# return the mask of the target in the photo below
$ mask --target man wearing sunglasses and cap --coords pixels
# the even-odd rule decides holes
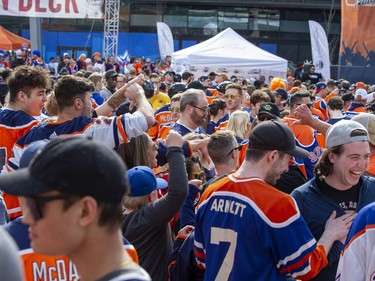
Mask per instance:
[[[20,169],[14,173],[0,176],[0,187],[10,194],[20,196],[20,203],[24,213],[23,222],[29,225],[29,235],[33,250],[38,253],[56,256],[60,255],[67,256],[76,266],[82,280],[150,280],[149,276],[143,269],[133,262],[128,254],[123,250],[122,239],[120,228],[122,219],[122,199],[129,189],[126,167],[120,157],[111,149],[99,143],[88,139],[78,137],[57,138],[46,145],[32,160],[28,168]]]
[[[351,224],[341,218],[335,219],[331,216],[327,221],[325,233],[317,243],[313,237],[301,215],[295,201],[288,195],[277,190],[273,186],[282,173],[288,170],[289,161],[294,157],[303,158],[307,156],[308,152],[296,146],[293,133],[287,125],[278,121],[266,121],[255,127],[250,136],[245,160],[239,169],[234,173],[212,184],[204,193],[197,208],[195,223],[195,252],[197,260],[199,266],[206,269],[205,280],[286,280],[290,277],[303,280],[308,280],[317,274],[327,263],[327,255],[334,241],[342,238],[347,232]]]

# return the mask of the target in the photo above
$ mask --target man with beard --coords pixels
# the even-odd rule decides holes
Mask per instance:
[[[198,206],[195,221],[195,250],[198,266],[205,268],[205,280],[286,280],[290,277],[302,280],[307,280],[317,274],[327,263],[327,255],[334,241],[343,238],[350,228],[352,216],[343,216],[334,220],[335,212],[327,220],[325,232],[318,242],[313,237],[301,215],[295,201],[288,195],[272,187],[284,172],[288,171],[288,165],[293,157],[305,158],[308,152],[296,146],[294,136],[290,128],[281,122],[277,121],[265,121],[255,127],[250,136],[245,160],[239,169],[234,173],[210,185],[203,194]]]
[[[180,119],[175,122],[174,126],[170,129],[176,131],[183,136],[189,133],[193,132],[203,134],[205,134],[205,130],[201,127],[205,122],[208,117],[208,111],[209,109],[207,100],[205,94],[202,90],[192,89],[187,89],[182,95],[180,102]]]

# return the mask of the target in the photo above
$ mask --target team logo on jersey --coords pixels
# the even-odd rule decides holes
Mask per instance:
[[[49,137],[49,139],[57,138],[59,136],[55,133],[57,132],[53,132]]]

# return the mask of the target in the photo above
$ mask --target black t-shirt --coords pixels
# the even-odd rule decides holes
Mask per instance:
[[[347,213],[348,212],[353,212],[357,210],[357,207],[359,199],[359,195],[360,185],[359,183],[349,189],[345,190],[339,190],[332,187],[325,182],[325,180],[320,177],[317,181],[318,186],[321,192],[329,197],[339,204],[342,209]]]

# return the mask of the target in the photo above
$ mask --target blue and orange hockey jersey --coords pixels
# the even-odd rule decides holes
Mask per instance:
[[[305,280],[313,277],[328,263],[324,247],[317,244],[301,215],[296,203],[293,198],[269,185],[259,178],[237,178],[232,174],[210,185],[203,194],[197,209],[195,225],[195,253],[199,267],[206,268],[204,280],[285,280],[289,277]]]

